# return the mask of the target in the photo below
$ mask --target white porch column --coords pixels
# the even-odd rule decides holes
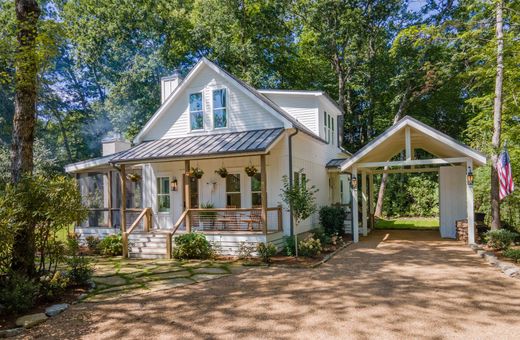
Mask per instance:
[[[362,173],[362,228],[363,236],[367,236],[368,232],[368,224],[367,217],[368,207],[367,202],[368,204],[367,189],[367,174],[364,170]]]
[[[370,226],[372,229],[375,228],[375,223],[374,214],[375,210],[374,181],[374,175],[370,173],[369,178],[369,210],[371,219],[370,220]]]
[[[466,188],[467,210],[468,232],[468,244],[475,244],[475,232],[474,209],[474,198],[473,185],[469,185],[466,183]],[[468,159],[467,162],[466,174],[469,169],[473,170],[473,164],[472,159]],[[466,181],[466,177],[463,179]]]
[[[357,183],[357,179],[356,180],[356,186],[352,186],[352,226],[353,240],[354,244],[359,242],[359,231],[358,210],[358,198]],[[357,168],[354,167],[352,170],[352,178],[357,178],[357,173]]]

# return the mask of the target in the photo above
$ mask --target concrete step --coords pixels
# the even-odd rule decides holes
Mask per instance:
[[[155,249],[145,248],[132,248],[134,249],[129,249],[129,254],[155,254],[166,255],[166,250]]]
[[[167,247],[166,246],[166,240],[162,240],[158,241],[157,240],[151,241],[139,241],[129,240],[129,242],[130,246],[139,247],[161,248]]]
[[[166,254],[152,254],[134,253],[129,253],[129,257],[131,258],[148,259],[161,259],[166,258]]]

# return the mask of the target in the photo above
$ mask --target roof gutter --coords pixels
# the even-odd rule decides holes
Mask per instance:
[[[292,139],[295,135],[299,133],[299,129],[295,127],[295,132],[289,135],[288,142],[288,150],[289,156],[288,154],[289,162],[289,183],[292,190],[293,184],[293,170],[292,143]],[[290,213],[290,235],[293,236],[294,234],[294,225],[293,214],[293,210],[292,206],[289,207]]]

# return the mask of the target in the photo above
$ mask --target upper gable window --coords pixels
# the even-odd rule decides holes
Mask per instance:
[[[202,92],[197,92],[199,93],[194,93],[190,94],[189,99],[190,120],[190,124],[191,130],[202,130],[204,127],[204,122],[203,101]]]
[[[227,113],[226,104],[227,96],[226,89],[218,89],[213,91],[213,120],[214,128],[223,128],[227,127]]]
[[[324,110],[324,139],[328,142],[326,143],[330,143],[334,144],[334,124],[334,117],[333,117],[326,112]]]

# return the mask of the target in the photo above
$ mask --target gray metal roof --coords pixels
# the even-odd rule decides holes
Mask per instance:
[[[193,157],[200,157],[225,154],[260,152],[265,151],[283,132],[284,128],[274,128],[272,129],[254,130],[250,131],[216,134],[208,134],[168,139],[163,139],[152,141],[142,143],[112,158],[111,163],[117,163],[139,161],[165,159]]]
[[[326,168],[340,168],[341,164],[345,161],[348,160],[344,158],[342,159],[333,159],[329,161],[326,165]]]

